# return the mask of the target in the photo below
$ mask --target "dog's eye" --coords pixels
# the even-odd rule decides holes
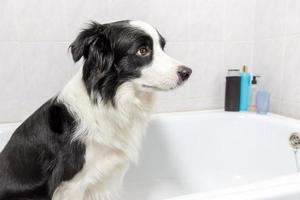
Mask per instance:
[[[139,56],[146,56],[150,54],[151,52],[150,48],[146,46],[142,46],[144,47],[139,48],[136,54]]]

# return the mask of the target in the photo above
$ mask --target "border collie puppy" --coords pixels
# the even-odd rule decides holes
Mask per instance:
[[[10,140],[0,155],[0,200],[105,200],[114,199],[121,184],[130,162],[137,161],[138,151],[153,102],[153,95],[155,91],[168,90],[175,88],[187,80],[192,70],[164,53],[165,40],[158,31],[149,24],[138,21],[121,21],[102,25],[95,22],[91,23],[88,28],[84,29],[70,46],[71,52],[75,63],[83,57],[83,65],[78,72],[55,98],[50,99],[35,112],[15,131]]]

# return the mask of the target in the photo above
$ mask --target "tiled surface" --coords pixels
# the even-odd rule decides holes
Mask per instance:
[[[300,1],[296,0],[275,0],[271,3],[267,0],[261,0],[256,2],[254,54],[253,61],[255,70],[259,75],[263,75],[260,81],[262,87],[270,91],[271,95],[270,108],[272,112],[274,112],[296,118],[300,118],[300,78],[299,80],[300,71],[299,67],[300,63]]]
[[[251,41],[253,40],[254,28],[255,12],[256,0],[226,0],[225,3],[226,14],[225,19],[225,24],[224,22],[225,30],[224,34],[225,36],[225,40],[232,41]]]
[[[0,10],[0,24],[3,28],[0,32],[0,86],[2,91],[0,99],[0,122],[17,121],[24,119],[46,100],[55,94],[78,69],[78,65],[74,65],[70,56],[67,52],[68,45],[74,40],[79,31],[90,19],[103,23],[123,19],[136,19],[148,21],[154,25],[167,39],[166,51],[173,56],[193,69],[193,74],[191,78],[184,86],[173,91],[157,94],[156,112],[169,112],[186,110],[223,108],[225,75],[227,68],[238,68],[245,64],[249,66],[251,71],[262,76],[261,85],[271,91],[271,111],[295,117],[300,117],[300,80],[298,79],[300,60],[300,4],[298,0],[189,0],[185,1],[173,0],[147,0],[143,1],[135,0],[126,1],[118,0],[99,1],[95,0],[54,0],[50,1],[30,0],[26,1],[8,0],[2,0]]]
[[[252,61],[253,61],[253,55],[254,42],[232,42],[228,41],[230,42],[225,42],[224,46],[225,50],[225,65],[227,69],[230,68],[240,68],[240,66],[244,65],[248,65],[250,69],[248,70],[252,71],[253,65]]]
[[[299,67],[300,63],[299,55],[300,51],[300,35],[296,36],[288,37],[286,39],[285,53],[283,56],[283,76],[281,84],[282,86],[280,102],[280,108],[279,113],[296,118],[300,118],[300,81],[299,77],[300,71]]]
[[[286,33],[289,34],[300,34],[300,1],[298,0],[286,0],[288,1],[287,12],[286,28],[287,27]]]
[[[151,16],[151,6],[150,8],[151,1],[147,0],[146,1],[136,0],[125,1],[123,0],[111,0],[109,6],[109,11],[110,21],[117,21],[126,19],[127,20],[138,20],[149,21]]]
[[[38,42],[34,43],[21,43],[21,50],[22,54],[21,56],[23,69],[28,75],[24,77],[25,81],[25,85],[22,89],[26,94],[29,98],[28,98],[24,99],[25,105],[24,112],[28,113],[33,110],[51,97],[57,94],[70,78],[71,71],[71,67],[68,62],[67,47],[66,43],[41,43]],[[30,97],[35,97],[38,96],[38,98],[30,98]]]
[[[83,3],[83,0],[72,0],[72,4],[71,2],[67,0],[63,0],[62,3],[64,10],[64,16],[63,20],[65,20],[67,32],[67,38],[68,42],[72,42],[75,38],[81,29],[83,28],[92,20],[98,21],[100,23],[105,23],[109,21],[109,11],[108,2],[110,1],[86,1],[86,3]]]
[[[284,26],[286,11],[286,0],[257,0],[256,2],[256,6],[255,13],[256,11],[255,20],[255,38],[258,39],[266,39],[276,37],[278,37],[282,35],[284,30]]]
[[[263,88],[269,91],[274,98],[279,98],[281,94],[281,84],[282,74],[283,70],[281,61],[282,57],[283,49],[283,43],[281,39],[271,39],[269,40],[255,41],[254,52],[254,70],[255,74],[262,76],[258,79],[259,87]]]
[[[223,57],[224,57],[222,49],[222,42],[202,42],[196,43],[191,44],[189,57],[191,61],[191,66],[193,69],[193,74],[187,83],[188,86],[187,91],[190,97],[198,98],[196,97],[207,98],[214,97],[219,98],[221,93],[222,93],[224,84],[222,84],[225,76],[225,71],[223,63]],[[197,59],[193,58],[197,55]]]
[[[14,121],[22,119],[22,113],[24,92],[23,88],[25,84],[23,75],[24,73],[23,68],[21,64],[21,50],[20,45],[16,42],[0,42],[0,77],[1,75],[0,82],[1,95],[0,102],[0,121]]]
[[[300,103],[300,77],[299,79],[300,71],[300,55],[299,57],[300,51],[300,36],[296,37],[288,38],[286,42],[286,48],[284,57],[285,57],[284,61],[283,78],[282,84],[283,88],[282,93],[282,100],[285,101],[289,101],[295,103]]]
[[[188,1],[172,0],[163,0],[165,1],[157,0],[151,0],[151,18],[150,23],[157,27],[159,31],[163,34],[168,41],[187,41],[189,33],[188,18]]]
[[[189,20],[184,22],[190,24],[190,40],[195,41],[221,41],[223,38],[223,33],[224,13],[224,0],[190,0]]]
[[[281,101],[280,107],[281,105],[281,109],[280,113],[284,115],[299,119],[300,119],[300,103],[294,102]]]
[[[0,41],[13,41],[18,39],[17,29],[16,18],[16,12],[15,8],[16,4],[15,0],[3,0],[1,1],[0,12],[0,23],[1,27],[0,36]]]
[[[64,16],[63,1],[59,0],[44,1],[36,0],[18,1],[16,0],[16,9],[17,27],[19,35],[19,39],[22,41],[65,41],[67,36],[66,23]]]

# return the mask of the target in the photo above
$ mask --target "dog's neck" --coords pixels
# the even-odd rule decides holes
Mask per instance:
[[[119,87],[114,98],[115,105],[108,103],[104,104],[101,100],[96,103],[92,101],[88,94],[82,78],[82,73],[80,69],[79,71],[69,82],[63,89],[59,95],[58,99],[67,105],[70,111],[75,117],[79,124],[79,129],[75,131],[73,138],[74,140],[79,139],[85,142],[90,142],[108,145],[126,152],[131,160],[136,160],[138,150],[145,126],[147,123],[153,103],[154,95],[152,91],[142,91],[132,82],[126,82]],[[126,151],[130,146],[131,150]]]

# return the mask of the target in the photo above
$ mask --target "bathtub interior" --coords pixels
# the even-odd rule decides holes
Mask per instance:
[[[260,116],[253,114],[243,114],[216,112],[190,112],[188,113],[155,115],[151,121],[142,147],[140,159],[137,165],[132,165],[125,178],[122,195],[122,200],[160,200],[186,194],[212,191],[247,184],[280,176],[296,173],[295,156],[287,140],[291,132],[300,131],[299,121],[282,118],[274,115]],[[9,138],[13,130],[17,126],[0,126],[0,151]]]
[[[216,113],[212,112],[201,114],[195,112],[193,113],[174,115],[160,115],[152,120],[148,129],[147,138],[144,144],[140,159],[138,166],[131,168],[125,179],[124,190],[124,199],[141,200],[154,200],[163,199],[186,194],[212,191],[242,185],[290,174],[297,173],[295,162],[294,152],[289,144],[288,139],[291,132],[300,131],[300,126],[298,121],[280,117],[275,115],[263,116],[259,116],[249,113],[240,114],[222,113]]]

